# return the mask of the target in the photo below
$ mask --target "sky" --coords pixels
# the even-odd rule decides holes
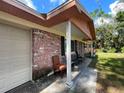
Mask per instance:
[[[105,13],[109,13],[111,11],[109,7],[115,0],[99,0],[99,2],[95,2],[98,0],[80,0],[80,2],[85,8],[88,12],[92,12],[93,11],[97,8],[99,8],[99,4],[101,6]]]
[[[32,0],[33,4],[37,10],[38,12],[42,13],[46,13],[53,9],[61,4],[67,0]],[[97,2],[96,1],[98,0],[79,0],[82,6],[86,7],[85,8],[88,12],[92,12],[94,10],[99,7]],[[99,0],[99,3],[104,11],[106,12],[104,13],[109,13],[111,11],[109,7],[110,5],[111,4],[115,2],[117,0]]]
[[[67,0],[17,0],[24,3],[30,7],[36,10],[41,13],[47,13],[51,10],[55,8],[66,1]],[[82,6],[84,6],[84,7],[89,13],[93,11],[97,8],[99,7],[97,0],[79,0]],[[104,13],[108,13],[111,12],[110,5],[116,2],[117,1],[119,0],[99,0],[99,3],[104,11],[106,12]]]

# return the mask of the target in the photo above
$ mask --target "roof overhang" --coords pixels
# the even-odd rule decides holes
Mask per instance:
[[[28,7],[20,3],[15,0],[0,0],[0,11],[3,11],[18,17],[21,18],[25,19],[29,21],[33,22],[46,27],[52,27],[58,24],[65,22],[69,20],[79,29],[88,37],[88,40],[94,40],[95,38],[95,33],[93,21],[88,14],[81,6],[78,1],[74,0],[70,0],[67,2],[58,7],[47,14],[42,14],[38,13],[32,9],[31,9]]]

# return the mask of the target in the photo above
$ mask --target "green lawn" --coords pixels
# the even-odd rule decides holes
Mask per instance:
[[[98,71],[97,86],[97,93],[124,93],[124,54],[120,53],[97,53],[97,54],[96,58],[94,58],[92,63],[90,65],[91,67],[95,67]]]

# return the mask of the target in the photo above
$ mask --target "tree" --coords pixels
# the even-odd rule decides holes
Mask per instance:
[[[94,11],[90,13],[91,17],[95,20],[100,17],[111,17],[111,15],[105,13],[102,9],[103,8],[98,8],[100,9],[95,9]]]
[[[113,42],[114,44],[113,37],[113,25],[109,24],[105,24],[107,25],[98,26],[100,27],[96,28],[96,33],[97,41],[96,39],[98,46],[99,44],[99,48],[104,48],[109,49],[113,47],[114,46]]]
[[[116,33],[116,38],[115,39],[118,47],[116,48],[119,50],[120,50],[122,49],[120,48],[124,46],[124,11],[119,11],[121,12],[118,12],[115,18],[116,26],[115,31],[117,34]]]
[[[106,24],[105,26],[105,24],[99,27],[95,27],[96,29],[96,44],[97,44],[99,45],[95,45],[100,48],[104,48],[104,47],[108,48],[111,46],[109,45],[113,45],[109,42],[111,40],[111,36],[112,32],[111,34],[112,31],[110,31],[110,26],[112,30],[112,26]],[[90,13],[91,17],[95,20],[97,20],[99,18],[108,18],[111,16],[107,14],[101,9],[103,8],[98,8],[100,9],[97,9]],[[101,24],[102,23],[105,21],[101,20]]]
[[[94,10],[94,11],[90,13],[91,17],[95,20],[101,17],[102,18],[104,19],[105,18],[111,19],[110,18],[114,21],[113,23],[105,24],[103,23],[105,21],[103,19],[103,21],[101,19],[101,23],[102,22],[103,24],[99,26],[97,27],[96,28],[96,43],[95,47],[96,46],[99,48],[103,48],[108,50],[114,48],[115,48],[117,52],[120,52],[122,47],[124,47],[124,11],[121,11],[117,13],[116,17],[112,17],[111,15],[105,13],[102,9],[100,5],[99,0],[97,0],[99,7],[99,8]],[[119,2],[124,2],[124,0],[119,0]]]

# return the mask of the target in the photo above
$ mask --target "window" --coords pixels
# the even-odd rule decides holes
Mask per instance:
[[[64,56],[65,55],[66,47],[66,40],[62,35],[61,38],[61,55]],[[77,51],[77,41],[75,40],[71,40],[71,51]]]
[[[61,37],[61,54],[62,56],[65,55],[65,39],[62,35]]]
[[[77,51],[77,40],[73,41],[75,42],[74,50]]]
[[[75,44],[74,40],[71,40],[71,51],[75,51]]]

